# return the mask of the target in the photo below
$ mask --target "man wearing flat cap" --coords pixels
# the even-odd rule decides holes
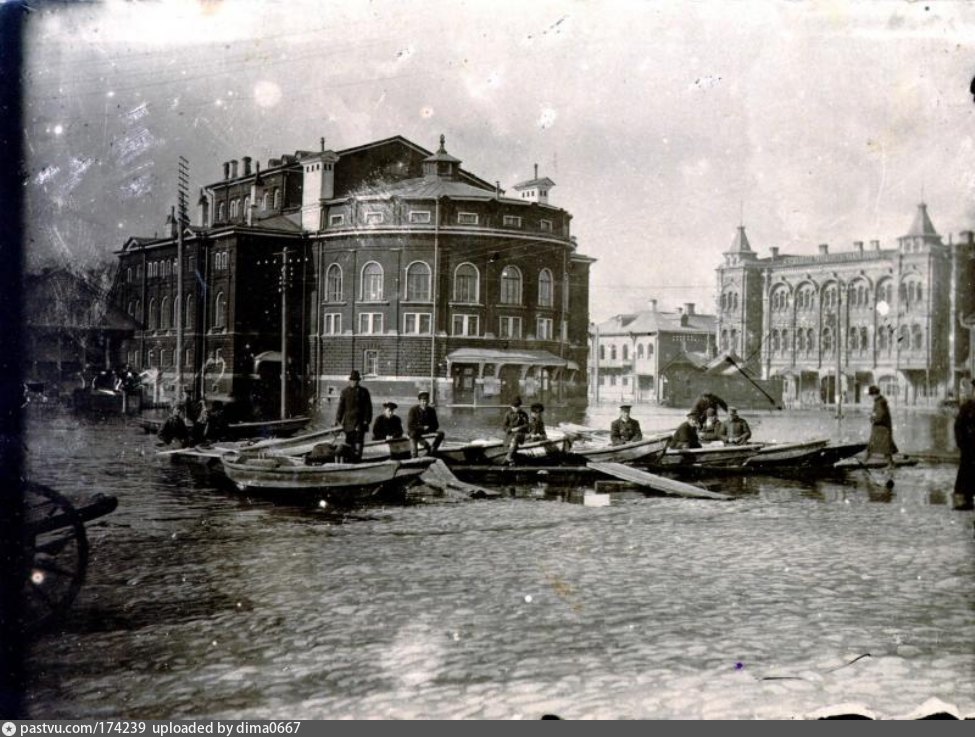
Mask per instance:
[[[374,440],[387,440],[391,439],[402,438],[404,434],[401,418],[395,414],[398,404],[388,401],[383,403],[383,411],[374,421],[372,429],[372,435]]]
[[[357,370],[352,370],[349,376],[348,386],[341,392],[336,415],[336,425],[340,425],[345,435],[345,441],[351,450],[350,454],[354,461],[361,461],[364,438],[372,420],[372,409],[371,396],[368,390],[360,385],[361,377]]]
[[[426,450],[428,455],[434,454],[444,439],[444,433],[439,430],[439,424],[436,410],[429,404],[430,394],[426,391],[420,391],[418,395],[418,403],[409,410],[407,421],[407,430],[411,448],[411,457],[417,459],[421,445]],[[432,433],[437,433],[432,447],[423,436]]]
[[[751,437],[751,431],[748,422],[743,418],[738,415],[738,411],[736,407],[728,407],[729,418],[723,425],[723,439],[726,443],[734,445],[739,445],[747,443]]]
[[[642,431],[638,421],[630,417],[631,404],[624,404],[620,406],[620,413],[619,418],[611,423],[611,432],[610,439],[612,445],[619,445],[640,440],[642,439]]]
[[[518,448],[525,440],[528,428],[528,416],[521,408],[522,402],[520,397],[514,397],[503,419],[503,428],[508,446],[505,461],[509,465],[514,464],[514,455]]]

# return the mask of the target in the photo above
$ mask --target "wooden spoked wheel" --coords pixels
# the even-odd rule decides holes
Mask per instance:
[[[27,537],[25,549],[27,570],[24,593],[24,620],[26,632],[37,632],[53,624],[63,616],[77,595],[84,581],[88,560],[88,543],[83,520],[71,502],[54,490],[36,483],[28,483],[25,495],[25,526]]]

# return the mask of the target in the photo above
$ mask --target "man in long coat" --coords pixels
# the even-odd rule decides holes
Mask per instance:
[[[898,450],[892,435],[892,419],[887,401],[882,395],[878,387],[874,385],[868,388],[868,394],[874,398],[874,406],[870,416],[871,422],[871,431],[864,459],[865,461],[874,455],[881,455],[887,460],[889,468],[893,466],[893,456]]]
[[[975,379],[972,379],[972,396],[960,406],[954,425],[954,431],[956,443],[960,451],[960,461],[954,489],[953,507],[957,510],[972,510],[975,506]]]
[[[345,435],[345,441],[351,450],[351,456],[356,461],[361,460],[364,438],[372,419],[372,409],[371,396],[368,390],[360,385],[361,377],[357,370],[352,370],[349,377],[348,386],[341,392],[336,415],[336,425],[340,425]]]

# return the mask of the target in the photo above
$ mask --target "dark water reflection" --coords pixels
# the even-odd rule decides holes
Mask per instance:
[[[814,479],[726,476],[698,480],[736,497],[732,502],[656,498],[631,489],[597,495],[592,482],[510,484],[500,499],[461,502],[417,497],[407,504],[339,510],[276,505],[218,488],[212,477],[156,456],[153,439],[116,422],[94,423],[68,415],[37,420],[28,436],[30,473],[72,497],[100,491],[118,496],[118,510],[87,525],[92,552],[87,582],[61,629],[37,640],[31,655],[30,707],[34,717],[535,718],[546,712],[568,717],[741,718],[801,715],[829,703],[856,701],[888,715],[903,713],[932,695],[975,712],[975,611],[972,515],[949,509],[954,465],[924,463],[896,470],[890,491],[878,471]],[[796,415],[748,413],[758,439],[829,437],[840,440],[863,440],[867,416],[853,414],[839,423],[821,412]],[[894,435],[904,451],[949,451],[949,416],[897,414]],[[493,435],[501,411],[441,411],[442,420],[456,437]],[[548,420],[608,425],[615,407],[548,416]],[[673,427],[680,411],[635,412],[647,431]],[[775,675],[798,676],[798,681],[762,680]],[[869,651],[855,666],[835,668]]]

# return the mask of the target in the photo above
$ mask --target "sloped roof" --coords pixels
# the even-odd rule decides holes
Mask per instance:
[[[447,360],[453,363],[486,363],[532,365],[549,366],[567,366],[567,361],[547,351],[541,350],[504,350],[481,348],[459,348],[446,356]]]
[[[534,186],[546,186],[550,187],[555,186],[555,182],[547,177],[543,177],[539,178],[535,178],[514,184],[514,189],[518,190]]]
[[[497,196],[494,188],[487,189],[475,186],[463,181],[436,178],[420,177],[411,179],[360,186],[352,195],[359,197],[380,197],[385,198],[394,196],[402,198],[412,197],[428,199],[444,196],[466,199],[491,200]],[[343,197],[332,201],[343,201],[347,198]]]
[[[734,239],[728,253],[753,253],[747,237],[745,233],[745,227],[741,224],[737,229]]]
[[[928,216],[925,203],[920,203],[916,212],[914,220],[906,236],[921,236],[936,237],[939,235],[935,229],[932,222]]]
[[[686,315],[686,325],[681,325],[684,315],[676,312],[647,311],[618,315],[598,325],[599,335],[615,335],[644,334],[668,332],[693,333],[714,333],[716,317],[712,315],[700,314],[692,314]]]

